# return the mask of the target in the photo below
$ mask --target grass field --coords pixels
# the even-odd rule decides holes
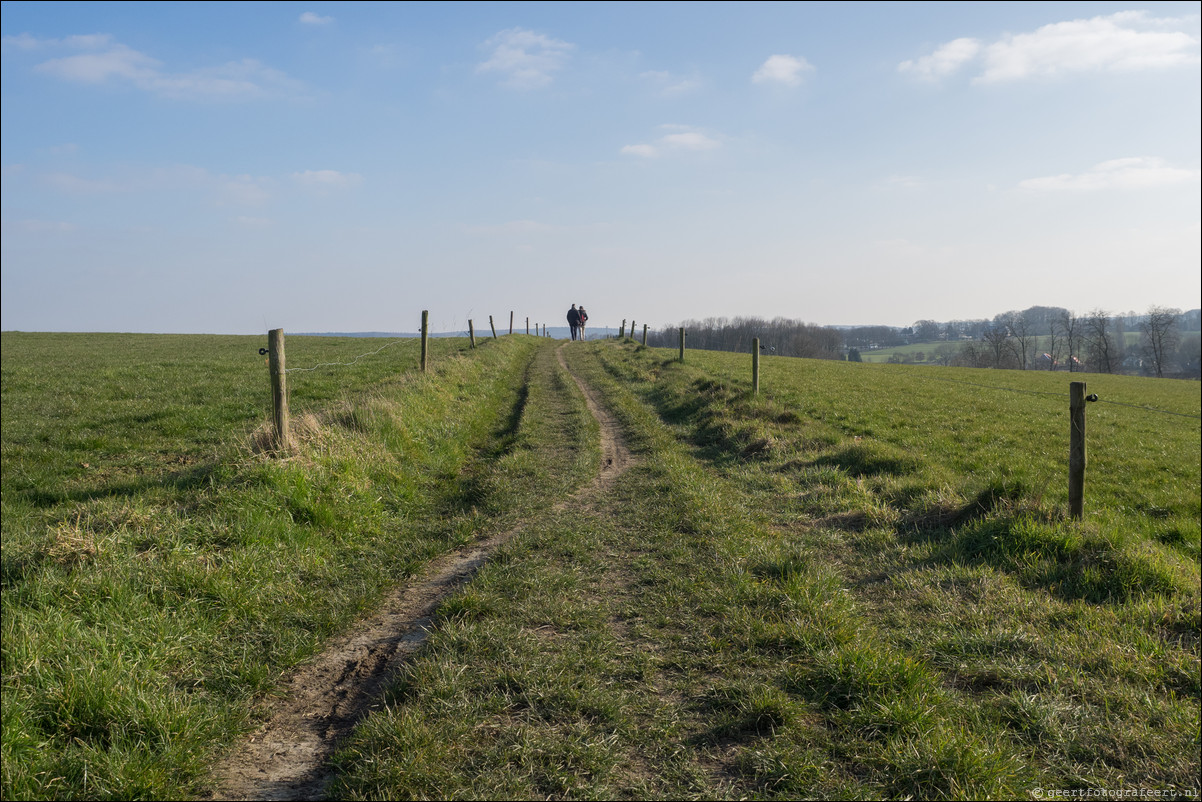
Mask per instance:
[[[569,345],[567,361],[621,421],[637,463],[598,499],[562,502],[596,470],[595,428],[545,340],[513,336],[468,352],[463,341],[435,341],[434,374],[418,376],[413,345],[402,343],[349,367],[289,375],[301,441],[293,457],[279,461],[252,448],[267,418],[267,374],[253,338],[3,335],[3,798],[203,797],[210,763],[253,723],[253,705],[293,666],[431,556],[489,531],[517,527],[517,534],[442,611],[426,645],[336,758],[335,798],[1037,798],[1041,789],[1148,789],[1187,797],[1199,787],[1199,663],[1200,397],[1198,384],[1091,375],[1086,519],[1066,519],[1067,379],[1062,375],[764,359],[760,396],[751,396],[748,356],[708,352],[676,353],[611,342]],[[290,339],[289,366],[351,360],[364,341]]]

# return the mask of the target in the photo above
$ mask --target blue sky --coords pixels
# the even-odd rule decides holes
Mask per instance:
[[[616,326],[624,318],[659,326],[693,318],[750,315],[841,325],[977,318],[1038,304],[1115,312],[1200,304],[1200,7],[1198,3],[365,3],[2,3],[2,326],[3,330],[211,332],[414,330],[424,308],[437,330],[458,330],[492,316],[561,325],[569,303],[585,304],[594,324]]]

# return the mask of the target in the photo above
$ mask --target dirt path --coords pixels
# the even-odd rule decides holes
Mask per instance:
[[[332,640],[325,651],[303,665],[282,685],[283,696],[272,703],[268,720],[214,769],[213,799],[256,800],[320,800],[331,774],[325,763],[339,741],[349,734],[356,724],[380,705],[380,697],[399,668],[426,640],[433,616],[442,601],[468,581],[498,547],[522,530],[519,526],[431,561],[424,574],[394,590],[374,615],[360,623],[356,630]],[[601,469],[592,483],[556,505],[560,508],[585,501],[608,488],[632,461],[617,421],[600,405],[598,395],[569,369],[560,346],[556,358],[582,391],[589,410],[601,426]]]

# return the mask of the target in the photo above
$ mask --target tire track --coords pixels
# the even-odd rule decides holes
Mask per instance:
[[[270,703],[269,718],[214,768],[212,799],[251,800],[320,800],[332,775],[327,759],[358,722],[381,706],[381,697],[402,666],[425,643],[436,612],[441,603],[470,580],[495,551],[525,527],[518,526],[432,560],[422,574],[389,594],[380,609],[350,632],[332,639],[324,651],[298,668],[281,686],[282,697]],[[631,456],[617,420],[604,409],[596,392],[568,368],[561,345],[556,351],[557,360],[583,394],[587,407],[600,426],[601,467],[593,482],[555,505],[557,510],[592,497],[606,490],[631,463]]]

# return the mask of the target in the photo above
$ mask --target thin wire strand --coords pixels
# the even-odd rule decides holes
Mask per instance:
[[[1169,411],[1147,406],[1131,404],[1103,399],[1098,398],[1099,402],[1153,412],[1169,415],[1184,417],[1197,420],[1202,420],[1202,415],[1194,415]]]
[[[352,366],[364,358],[375,355],[397,343],[410,342],[416,338],[407,338],[405,339],[400,339],[389,342],[374,351],[362,354],[356,357],[349,362],[332,362],[320,363],[311,367],[303,368],[286,368],[285,373],[302,372],[312,372],[325,367],[341,367]]]
[[[1009,387],[985,385],[961,380],[930,376],[923,376],[919,379],[926,381],[940,381],[967,385],[986,389],[1026,394],[1050,396],[1058,398],[1065,398],[1067,393],[1056,393],[1045,391],[1035,391]],[[1160,409],[1144,405],[1138,405],[1098,398],[1099,402],[1138,409],[1143,411],[1154,412],[1198,420],[1202,420],[1202,416],[1176,412]]]
[[[931,376],[921,376],[920,379],[924,381],[938,381],[968,385],[984,389],[1003,391],[1032,395],[1049,396],[1059,398],[1067,397],[1067,393],[1057,393],[1045,391],[1039,391],[1022,389],[1010,387],[986,385],[962,380]]]

